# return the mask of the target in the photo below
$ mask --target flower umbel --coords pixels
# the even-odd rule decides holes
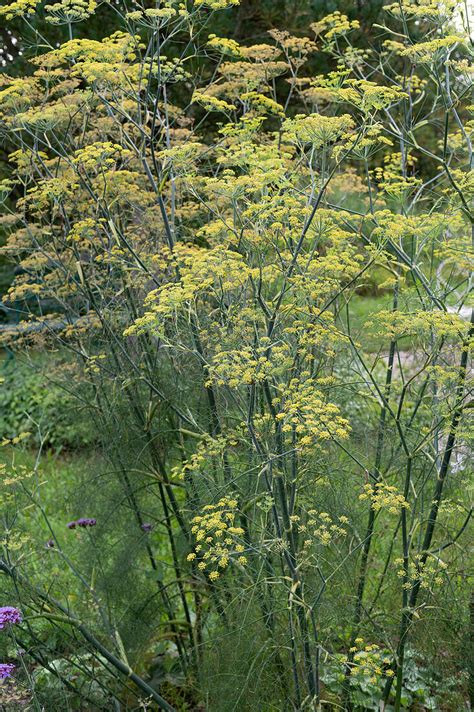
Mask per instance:
[[[234,526],[237,507],[237,501],[230,498],[224,497],[215,505],[206,505],[203,509],[203,514],[193,518],[192,532],[196,541],[195,549],[187,557],[188,561],[193,561],[199,557],[198,569],[202,571],[206,570],[211,581],[217,580],[222,570],[226,569],[231,558],[237,557],[238,564],[244,565],[247,559],[241,555],[245,548],[238,540],[244,533],[243,528]],[[214,567],[213,571],[209,571],[209,567]]]

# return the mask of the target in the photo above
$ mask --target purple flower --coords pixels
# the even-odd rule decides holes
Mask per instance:
[[[0,663],[0,679],[5,679],[11,677],[11,675],[15,669],[15,665],[7,663]]]
[[[142,524],[141,525],[141,529],[146,533],[148,533],[152,531],[153,527],[153,525],[149,523],[144,523]]]
[[[55,544],[53,539],[49,539],[46,543],[45,546],[47,549],[51,549],[54,548]]]
[[[91,527],[96,525],[96,519],[94,518],[79,518],[79,519],[68,523],[66,528],[73,529],[77,527],[75,526],[83,527],[81,528],[87,527]]]
[[[91,527],[96,525],[96,519],[94,518],[81,518],[77,520],[77,525],[81,527]]]
[[[20,611],[16,607],[7,606],[5,607],[0,607],[0,629],[2,629],[8,624],[13,624],[21,622],[22,618]]]

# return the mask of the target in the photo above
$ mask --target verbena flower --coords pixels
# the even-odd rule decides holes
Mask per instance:
[[[83,527],[91,527],[96,525],[96,519],[94,518],[79,518],[76,522],[78,526]]]
[[[21,622],[22,618],[21,613],[17,608],[9,606],[0,607],[0,629],[2,629],[8,624],[15,624]]]
[[[15,669],[15,665],[8,663],[0,663],[0,679],[5,679],[11,677],[12,674]]]
[[[150,523],[143,523],[142,525],[141,523],[141,528],[144,532],[148,533],[152,531],[153,527],[154,526]]]
[[[46,542],[45,547],[48,549],[54,548],[55,544],[53,539],[50,539]]]
[[[72,521],[67,524],[67,528],[69,529],[73,529],[77,526],[85,528],[86,527],[91,527],[96,525],[96,519],[94,518],[79,518],[79,519]]]

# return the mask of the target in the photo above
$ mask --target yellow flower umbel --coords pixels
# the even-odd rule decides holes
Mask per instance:
[[[239,4],[239,0],[195,0],[194,4],[196,8],[205,7],[214,10],[226,9],[224,8],[235,6]]]
[[[8,21],[16,17],[23,17],[35,14],[36,7],[39,3],[39,0],[15,0],[15,1],[6,6],[0,7],[0,16],[5,16]]]
[[[311,144],[315,149],[334,142],[342,138],[354,125],[353,119],[347,114],[335,117],[318,114],[305,115],[299,114],[293,119],[288,119],[283,122],[283,134],[286,140],[299,144]]]
[[[281,429],[283,433],[294,433],[298,447],[306,449],[314,446],[318,440],[329,440],[333,438],[347,439],[350,429],[349,422],[341,416],[338,406],[332,403],[325,401],[323,393],[317,389],[316,385],[312,379],[301,381],[297,379],[292,379],[281,397],[274,400],[274,404],[277,409],[276,419],[281,423]]]
[[[236,107],[232,104],[230,104],[224,100],[218,98],[212,95],[204,93],[199,91],[195,91],[191,101],[199,104],[208,111],[220,111],[224,112],[235,111]]]
[[[439,19],[443,20],[451,18],[455,9],[459,6],[458,0],[420,0],[416,3],[411,0],[399,0],[399,2],[390,5],[386,5],[383,9],[398,18],[415,19]]]
[[[334,540],[347,535],[347,531],[345,527],[349,520],[346,516],[340,516],[334,519],[328,512],[318,512],[315,510],[308,510],[308,519],[305,525],[299,525],[298,530],[307,536],[311,536],[315,539],[306,539],[304,543],[306,547],[312,546],[314,540],[324,546],[330,545]]]
[[[385,667],[391,658],[388,652],[383,650],[376,644],[364,644],[363,638],[356,638],[354,647],[349,650],[353,655],[350,665],[350,674],[353,679],[363,681],[368,678],[372,684],[376,684],[384,676],[389,677],[393,677],[394,671],[390,668]]]
[[[409,562],[407,570],[405,570],[403,558],[399,558],[395,560],[395,566],[401,567],[397,571],[397,577],[404,579],[403,588],[409,590],[414,586],[418,584],[421,589],[430,590],[436,585],[441,586],[444,580],[443,575],[447,569],[447,564],[440,559],[433,558],[427,561],[423,561],[423,556],[419,554],[414,556],[413,560]]]
[[[165,320],[173,317],[179,312],[191,307],[199,297],[205,294],[215,295],[219,297],[243,286],[249,276],[249,269],[239,254],[220,246],[210,250],[184,245],[177,245],[173,253],[179,267],[179,280],[168,283],[159,288],[148,293],[145,299],[146,313],[125,331],[126,336],[136,333],[141,333],[149,329],[158,332],[162,329]]]
[[[378,482],[374,485],[368,484],[364,486],[364,492],[358,496],[360,500],[370,500],[372,509],[377,512],[385,508],[390,513],[397,514],[404,508],[409,508],[409,505],[402,493],[399,493],[396,487],[388,485],[382,482]]]
[[[121,157],[123,159],[131,156],[131,152],[116,144],[109,141],[103,142],[96,142],[86,146],[81,149],[76,151],[73,159],[73,163],[86,171],[97,170],[104,170],[112,168]]]
[[[235,40],[228,38],[223,37],[219,37],[214,34],[209,34],[208,41],[206,46],[218,50],[220,53],[230,55],[236,57],[241,57],[241,49],[239,44]]]
[[[383,45],[389,50],[394,52],[400,56],[409,58],[413,64],[425,64],[434,62],[438,58],[437,55],[441,54],[443,50],[448,50],[452,51],[458,45],[463,45],[467,42],[466,38],[456,35],[450,35],[441,38],[418,43],[408,46],[396,41],[386,40]]]
[[[58,2],[51,5],[46,5],[45,8],[47,21],[54,25],[59,25],[82,21],[88,19],[95,11],[97,7],[95,0],[62,0],[62,2]]]
[[[223,497],[214,505],[205,505],[202,515],[197,516],[192,519],[193,526],[191,530],[196,542],[194,549],[187,557],[188,561],[198,560],[198,569],[206,572],[211,581],[215,581],[227,567],[231,559],[244,566],[247,560],[243,555],[244,547],[238,540],[244,533],[243,528],[234,526],[237,507],[237,501],[228,497]]]
[[[266,344],[256,349],[242,348],[230,351],[219,351],[214,357],[213,362],[209,369],[210,378],[207,385],[211,385],[214,381],[217,385],[227,384],[232,388],[242,385],[248,385],[263,381],[272,376],[282,375],[291,366],[292,358],[288,344],[275,345],[271,351],[271,357],[267,356],[269,349]]]
[[[352,30],[358,29],[360,25],[359,21],[356,20],[350,21],[347,16],[338,11],[336,11],[326,16],[319,21],[310,25],[311,29],[317,37],[322,37],[326,40],[334,40],[337,36],[346,34]]]

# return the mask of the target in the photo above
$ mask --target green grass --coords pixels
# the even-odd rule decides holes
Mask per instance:
[[[62,451],[44,450],[39,454],[33,449],[4,447],[0,449],[0,464],[5,464],[7,477],[15,470],[20,473],[23,469],[29,473],[34,472],[36,464],[38,474],[26,480],[28,488],[34,495],[35,500],[40,503],[52,526],[57,533],[66,533],[65,524],[83,513],[77,512],[77,506],[81,499],[81,485],[92,472],[104,467],[103,457],[96,451],[92,450]],[[46,523],[39,518],[35,522],[35,538],[43,535],[46,542],[50,535]]]

